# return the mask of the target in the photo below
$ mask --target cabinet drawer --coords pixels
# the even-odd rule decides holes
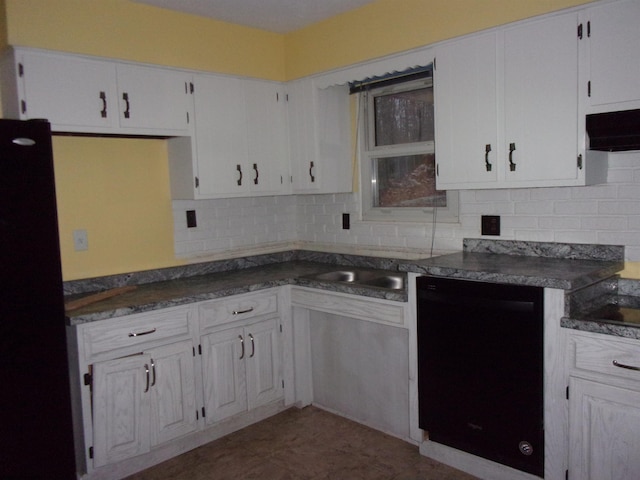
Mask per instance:
[[[86,359],[93,359],[109,352],[117,350],[120,355],[136,352],[142,347],[152,346],[172,340],[190,337],[189,320],[189,308],[182,307],[178,309],[171,309],[122,317],[115,319],[101,321],[94,324],[87,324],[83,326],[83,337]]]
[[[201,304],[199,308],[199,315],[201,328],[205,328],[233,321],[238,321],[252,318],[267,314],[276,313],[278,310],[277,293],[261,293],[253,294],[239,295]]]
[[[605,338],[577,335],[572,336],[575,347],[572,367],[578,369],[640,381],[640,343],[626,340],[617,340]]]

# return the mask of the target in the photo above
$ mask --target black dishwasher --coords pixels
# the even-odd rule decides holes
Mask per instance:
[[[543,351],[543,288],[537,287],[491,283],[427,276],[417,278],[419,426],[427,432],[430,440],[542,477],[544,472]]]

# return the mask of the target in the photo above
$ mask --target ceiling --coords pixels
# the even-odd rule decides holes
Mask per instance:
[[[287,33],[376,1],[374,0],[133,0],[134,2],[141,3],[205,17],[279,33]]]

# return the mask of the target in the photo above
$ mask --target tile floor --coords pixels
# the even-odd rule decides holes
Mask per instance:
[[[315,407],[307,407],[301,410],[294,408],[139,473],[126,480],[239,480],[250,479],[273,480],[318,480],[323,479],[356,480],[472,480],[474,477],[421,456],[416,446]]]

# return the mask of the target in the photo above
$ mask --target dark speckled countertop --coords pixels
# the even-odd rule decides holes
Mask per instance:
[[[567,290],[571,290],[582,287],[611,276],[620,271],[623,267],[622,262],[615,262],[581,259],[550,258],[489,253],[460,252],[453,254],[445,255],[417,262],[411,267],[411,271],[433,275],[498,283],[511,283]]]
[[[249,292],[282,285],[293,284],[402,302],[407,302],[407,288],[395,290],[316,280],[308,276],[347,267],[435,275],[472,280],[530,285],[567,290],[578,289],[610,277],[623,268],[624,248],[617,246],[465,239],[462,252],[420,260],[407,260],[307,251],[292,251],[247,257],[154,270],[65,282],[65,299],[71,300],[112,288],[136,284],[135,290],[81,308],[68,313],[68,323],[72,325]]]

